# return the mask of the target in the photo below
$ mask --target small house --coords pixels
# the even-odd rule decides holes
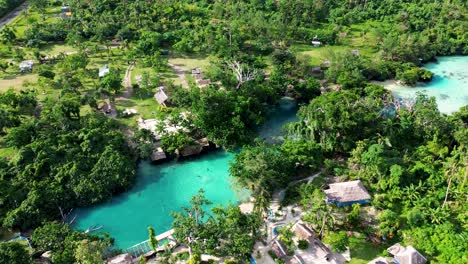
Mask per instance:
[[[359,56],[359,50],[352,50],[351,53],[356,56]]]
[[[339,207],[351,205],[356,203],[361,204],[368,203],[371,197],[364,186],[360,180],[356,181],[352,181],[339,183],[330,184],[328,189],[324,191],[327,197],[327,203],[334,203]]]
[[[131,108],[128,108],[124,110],[123,113],[124,116],[132,116],[138,113],[139,112],[135,109]]]
[[[21,73],[32,72],[32,71],[34,64],[33,60],[24,60],[26,61],[22,61],[19,65],[19,68]]]
[[[63,5],[61,8],[61,12],[64,13],[71,12],[71,7],[67,5]]]
[[[103,67],[99,68],[99,78],[102,78],[103,77],[110,72],[110,70],[108,66],[109,65],[104,65]]]
[[[271,247],[273,251],[278,258],[283,258],[287,256],[287,253],[286,248],[283,243],[279,240],[274,240],[272,245]]]
[[[428,260],[413,247],[411,246],[403,247],[398,243],[388,248],[387,250],[392,256],[393,254],[394,259],[393,259],[396,264],[425,264]]]
[[[320,47],[321,46],[321,42],[317,40],[314,40],[311,42],[314,47]]]
[[[192,70],[192,76],[198,75],[202,74],[202,72],[201,68],[198,67]]]
[[[155,93],[154,97],[155,99],[160,105],[165,106],[166,106],[165,103],[169,97],[167,95],[165,92],[163,87],[159,87],[157,92]]]

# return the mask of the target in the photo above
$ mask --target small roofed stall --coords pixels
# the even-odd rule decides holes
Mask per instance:
[[[271,247],[273,251],[278,258],[285,258],[287,255],[286,247],[284,245],[280,240],[274,240],[272,245]]]
[[[403,247],[398,243],[388,248],[387,250],[390,254],[394,256],[394,259],[393,259],[396,264],[425,264],[428,260],[412,246]]]
[[[364,186],[360,180],[353,181],[338,183],[330,184],[328,189],[324,190],[327,197],[327,203],[335,203],[338,207],[348,206],[354,204],[363,204],[368,203],[371,197]]]
[[[32,72],[33,67],[34,65],[34,61],[32,60],[24,60],[26,61],[22,61],[19,65],[19,68],[21,73]]]
[[[102,78],[103,77],[110,72],[110,70],[108,66],[109,65],[104,65],[103,67],[99,68],[99,78]]]
[[[157,102],[161,105],[164,106],[166,106],[165,102],[166,102],[169,97],[168,96],[165,92],[164,89],[164,87],[159,87],[157,92],[155,93],[154,97]]]
[[[310,43],[315,47],[320,47],[321,46],[321,42],[317,40],[314,40]]]

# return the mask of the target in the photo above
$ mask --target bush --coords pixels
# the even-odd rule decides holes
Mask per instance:
[[[349,240],[347,236],[345,231],[341,231],[339,232],[334,232],[329,234],[324,240],[324,242],[330,245],[333,249],[333,251],[338,252],[344,252],[349,244]]]
[[[298,248],[302,250],[306,250],[309,246],[309,243],[305,240],[299,240],[298,243]]]
[[[201,255],[197,254],[193,254],[188,263],[191,264],[200,264],[201,262]]]

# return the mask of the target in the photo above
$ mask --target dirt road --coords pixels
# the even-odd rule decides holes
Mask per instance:
[[[0,19],[0,28],[12,21],[15,18],[20,15],[22,11],[26,9],[28,7],[29,3],[26,1],[8,14],[1,18]]]

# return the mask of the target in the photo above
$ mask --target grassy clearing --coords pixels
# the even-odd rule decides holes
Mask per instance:
[[[12,88],[17,91],[24,89],[23,83],[26,82],[33,82],[37,81],[38,77],[36,74],[26,74],[24,75],[9,75],[5,76],[1,79],[0,80],[0,92],[4,92],[11,88]]]
[[[74,47],[69,46],[63,43],[53,43],[55,44],[50,44],[42,46],[40,50],[42,52],[50,56],[56,56],[62,53],[74,52],[77,51]]]
[[[183,68],[188,71],[197,67],[204,69],[202,70],[206,70],[210,64],[209,59],[208,57],[204,56],[200,56],[176,55],[178,56],[169,58],[169,63],[173,64],[174,65],[179,66]]]
[[[351,253],[351,259],[350,264],[365,264],[381,255],[383,251],[388,247],[384,244],[380,245],[376,245],[369,241],[365,239],[364,235],[358,235],[360,236],[350,238],[350,245],[349,245]]]
[[[17,151],[13,148],[1,147],[0,145],[0,158],[9,158],[13,157],[16,152]]]
[[[327,58],[328,51],[337,52],[347,50],[358,50],[360,55],[369,58],[378,58],[378,56],[374,56],[378,53],[378,38],[376,34],[372,29],[377,26],[371,23],[363,24],[354,25],[346,29],[346,37],[339,39],[340,45],[327,45],[319,47],[314,47],[307,43],[295,43],[290,50],[299,56],[306,56],[311,57],[308,59],[311,66],[316,66],[322,64]]]

